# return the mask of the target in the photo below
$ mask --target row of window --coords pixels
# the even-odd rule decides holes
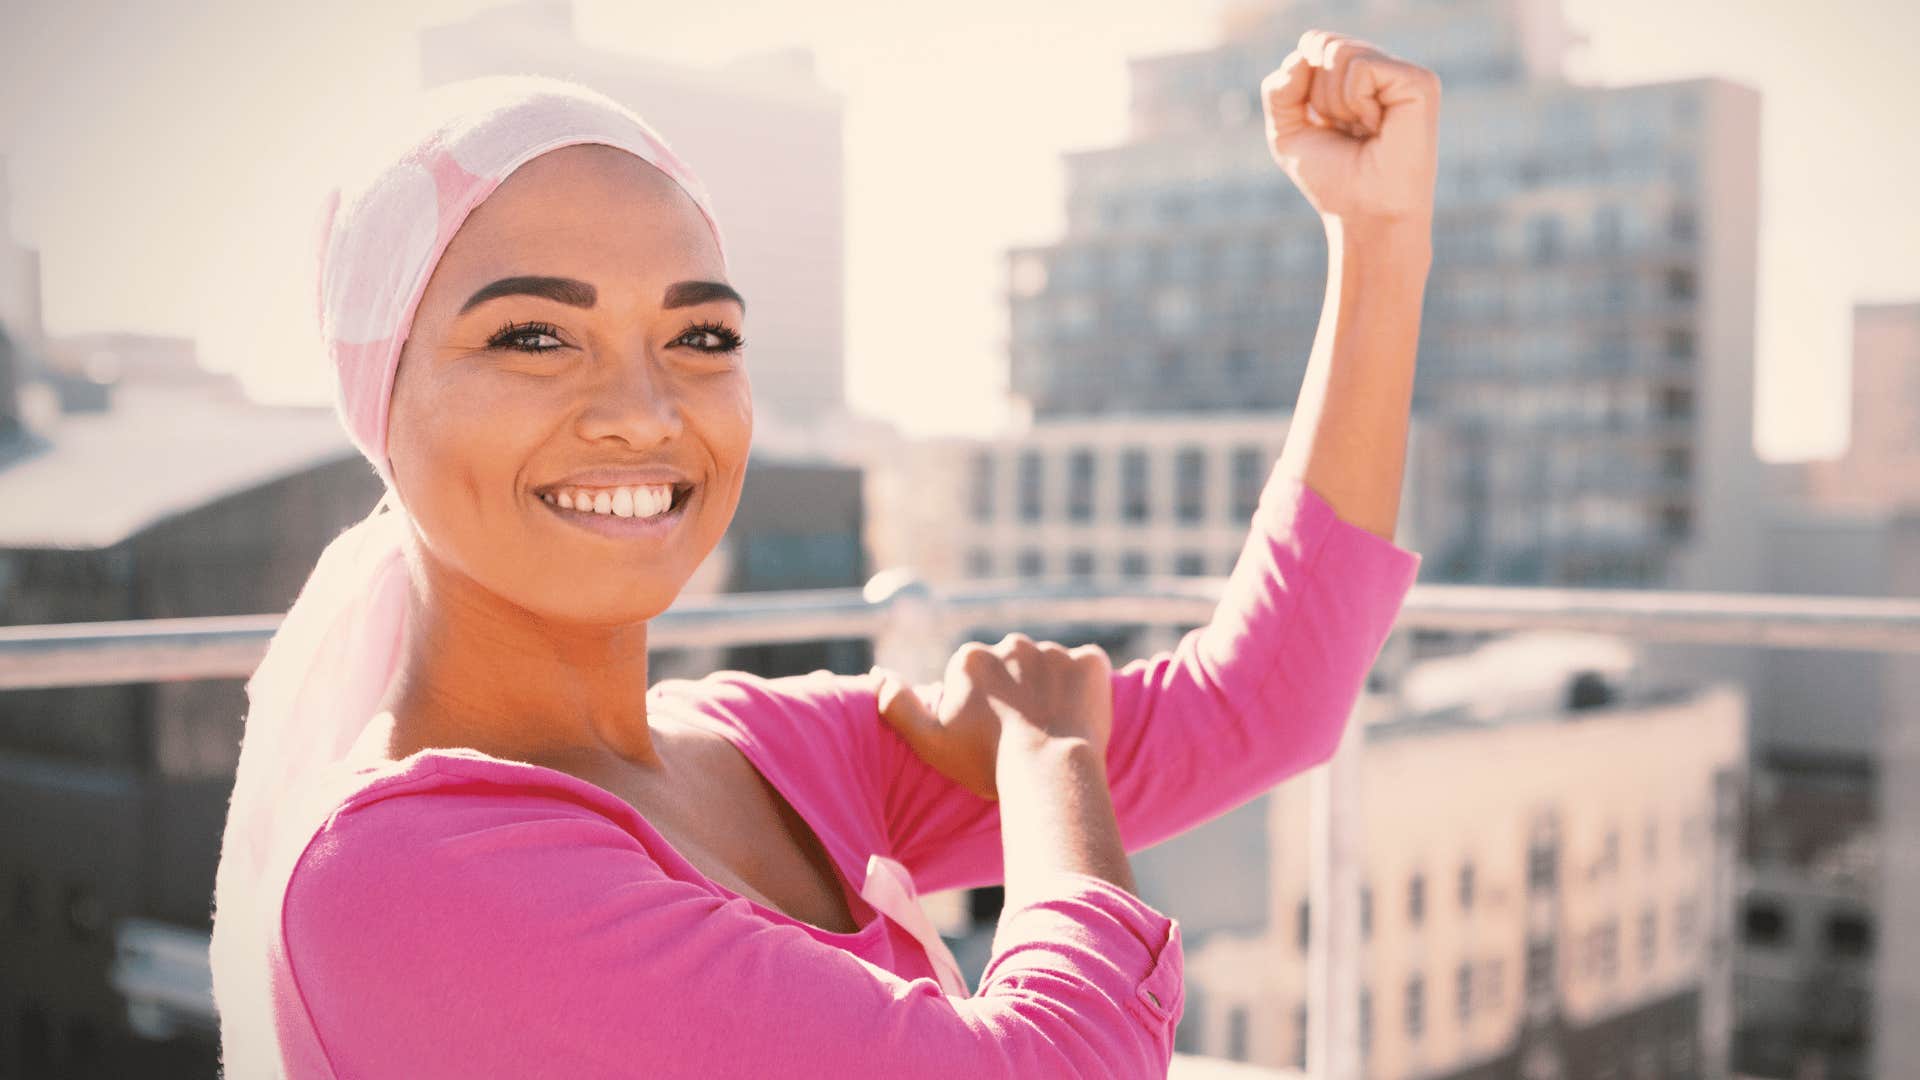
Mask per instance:
[[[1014,553],[1013,574],[1023,578],[1041,578],[1052,572],[1046,552],[1036,547],[1023,547]],[[1095,551],[1076,547],[1064,553],[1061,571],[1073,578],[1090,578],[1099,571]],[[1143,577],[1152,572],[1148,553],[1137,548],[1118,552],[1109,569],[1124,577]],[[1182,576],[1205,576],[1209,573],[1207,556],[1198,551],[1184,550],[1173,553],[1170,573]],[[998,576],[999,572],[992,549],[975,547],[968,550],[967,576],[978,579]],[[1212,572],[1221,575],[1230,574],[1238,557],[1238,551],[1229,551],[1218,556]]]
[[[1771,948],[1785,948],[1793,945],[1800,930],[1792,913],[1779,899],[1757,896],[1747,900],[1742,917],[1742,938],[1747,945]],[[1865,912],[1843,909],[1813,916],[1820,939],[1828,953],[1835,956],[1857,958],[1869,956],[1873,949],[1873,924]]]
[[[1154,521],[1157,509],[1166,510],[1169,495],[1173,520],[1197,524],[1205,519],[1209,490],[1208,448],[1189,444],[1174,451],[1171,492],[1156,493],[1147,448],[1126,447],[1113,451],[1081,446],[1068,450],[1063,460],[1053,460],[1043,450],[1028,448],[1016,454],[1015,510],[1020,521],[1064,520],[1074,522],[1117,519],[1129,522]],[[1250,445],[1232,448],[1228,454],[1227,510],[1230,521],[1247,522],[1254,512],[1270,469],[1266,448]],[[997,513],[998,457],[993,450],[977,450],[973,457],[971,506],[976,521],[992,521]],[[1117,506],[1102,506],[1103,472],[1117,469]],[[1048,474],[1065,466],[1057,483]]]

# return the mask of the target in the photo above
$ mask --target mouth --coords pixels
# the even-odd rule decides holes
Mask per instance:
[[[671,500],[664,511],[648,517],[628,516],[562,507],[555,501],[549,501],[550,496],[536,495],[541,505],[549,512],[568,524],[605,536],[623,539],[661,539],[671,536],[688,514],[688,507],[697,494],[697,484],[673,484]]]

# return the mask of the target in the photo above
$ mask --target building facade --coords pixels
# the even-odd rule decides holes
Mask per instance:
[[[1759,471],[1752,444],[1754,283],[1758,100],[1753,91],[1714,79],[1614,88],[1568,85],[1558,72],[1564,36],[1556,6],[1531,0],[1471,0],[1446,5],[1376,0],[1361,3],[1248,5],[1231,13],[1216,48],[1133,60],[1132,132],[1124,144],[1067,155],[1068,227],[1058,241],[1008,252],[1011,385],[1038,418],[1129,411],[1200,412],[1291,408],[1304,372],[1324,293],[1327,246],[1316,214],[1270,158],[1257,88],[1308,26],[1332,26],[1436,69],[1445,83],[1432,267],[1422,325],[1414,410],[1448,431],[1450,474],[1420,523],[1431,580],[1542,584],[1713,584],[1751,581],[1755,551],[1741,512],[1756,495]]]
[[[1356,1003],[1365,1074],[1371,1078],[1563,1078],[1724,1076],[1731,1011],[1731,921],[1745,731],[1745,694],[1730,684],[1636,698],[1572,691],[1567,704],[1490,721],[1443,711],[1426,715],[1372,708],[1358,779],[1364,792],[1361,991]],[[1183,1050],[1303,1068],[1311,998],[1307,981],[1310,784],[1295,779],[1268,795],[1268,833],[1277,838],[1266,860],[1269,923],[1261,932],[1209,934],[1189,955],[1191,1027],[1182,1022]]]
[[[1039,418],[994,436],[904,441],[870,463],[871,503],[876,509],[872,543],[881,564],[907,566],[936,583],[991,579],[1066,579],[1134,578],[1151,575],[1222,576],[1229,574],[1247,536],[1254,510],[1284,445],[1290,417],[1286,412],[1224,412],[1198,413],[1133,413]],[[1427,485],[1425,432],[1417,421],[1408,435],[1412,465],[1402,487],[1402,522],[1410,521]],[[1395,541],[1413,549],[1421,545],[1404,524]]]

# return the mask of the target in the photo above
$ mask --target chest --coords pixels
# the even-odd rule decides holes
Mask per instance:
[[[845,887],[822,841],[797,811],[731,744],[711,747],[699,771],[700,786],[683,789],[682,796],[666,803],[630,799],[645,818],[701,873],[724,888],[798,920],[831,932],[850,934],[860,929]]]

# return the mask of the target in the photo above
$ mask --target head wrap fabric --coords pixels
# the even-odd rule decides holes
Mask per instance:
[[[553,149],[576,144],[603,144],[633,153],[674,179],[705,215],[725,263],[725,248],[705,189],[659,135],[637,115],[612,100],[576,84],[532,76],[502,76],[456,82],[429,91],[394,140],[329,197],[322,220],[317,304],[321,334],[336,372],[334,405],[354,445],[369,459],[387,489],[371,513],[328,544],[246,686],[249,705],[216,879],[211,955],[214,997],[221,1024],[223,1075],[231,1080],[277,1077],[282,1069],[268,958],[281,948],[281,905],[289,875],[343,779],[337,770],[382,701],[399,666],[410,586],[402,544],[409,522],[398,497],[387,449],[389,402],[402,349],[433,268],[468,214],[520,165]]]

